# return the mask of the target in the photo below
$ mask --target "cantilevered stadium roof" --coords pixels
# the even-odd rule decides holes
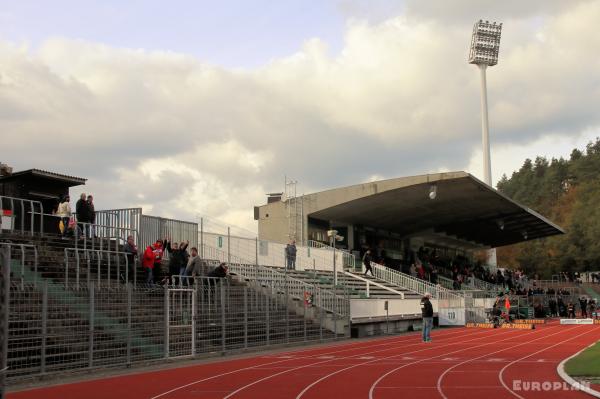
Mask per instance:
[[[308,202],[306,213],[310,218],[370,226],[383,229],[406,236],[415,235],[435,235],[459,242],[467,242],[476,247],[497,247],[564,233],[561,228],[534,211],[514,201],[466,172],[451,172],[393,179],[333,189],[305,196]],[[436,193],[435,198],[431,200],[430,193],[433,189]]]

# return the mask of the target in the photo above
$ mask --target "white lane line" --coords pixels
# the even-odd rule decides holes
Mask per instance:
[[[600,392],[597,391],[588,386],[582,384],[566,373],[564,366],[568,361],[577,356],[584,351],[589,348],[595,345],[598,342],[594,342],[587,347],[582,349],[578,352],[571,356],[565,359],[563,359],[557,367],[557,371],[560,377],[566,382],[573,387],[574,390],[582,391],[596,398],[600,398]]]
[[[464,361],[456,364],[446,369],[439,377],[437,381],[437,389],[439,393],[443,399],[447,399],[447,397],[444,393],[442,387],[442,382],[444,378],[449,372],[455,368],[468,363],[474,360],[480,359],[485,357],[491,355],[506,351],[511,350],[517,347],[530,344],[532,342],[539,341],[539,340],[572,330],[572,328],[568,329],[559,329],[559,331],[555,333],[547,335],[519,344],[512,346],[508,348],[505,348],[492,352],[470,359]],[[549,327],[552,329],[559,328],[557,327]],[[542,330],[535,330],[540,332],[544,330]]]
[[[503,375],[506,369],[512,365],[520,361],[547,350],[551,348],[555,347],[584,335],[588,334],[595,330],[589,330],[585,332],[568,339],[547,347],[543,349],[521,358],[513,361],[504,366],[499,373],[498,377],[503,387],[506,389],[514,396],[521,399],[526,399],[521,396],[508,387],[504,381]],[[582,327],[584,326],[579,326]]]
[[[306,365],[300,366],[284,371],[261,378],[239,388],[223,398],[224,399],[228,399],[232,397],[242,391],[248,388],[267,380],[269,380],[280,375],[284,374],[301,369],[309,368],[314,366],[332,361],[332,359],[311,363]],[[387,349],[364,353],[363,355],[374,353],[385,352],[398,349],[397,347],[392,349],[388,348]],[[361,355],[357,355],[346,358],[347,359],[355,359]],[[417,344],[408,345],[406,346],[410,346],[421,345],[421,343],[415,343]],[[362,364],[375,362],[373,361],[362,363]],[[432,348],[427,348],[426,351]],[[349,368],[355,367],[354,365]],[[470,335],[476,335],[475,333]],[[381,359],[386,359],[385,357]]]
[[[300,399],[306,392],[321,382],[330,377],[350,369],[368,364],[371,364],[379,360],[385,360],[402,356],[407,354],[400,354],[386,357],[379,359],[365,362],[361,363],[341,369],[326,375],[310,384],[303,389],[296,397],[296,399]],[[417,353],[430,350],[444,348],[442,347],[452,346],[456,343],[450,343],[452,344],[444,345],[439,347],[431,346],[428,348],[406,353],[408,354]],[[480,337],[469,340],[463,341],[460,343],[470,342],[476,340],[480,338],[485,338],[491,334],[489,330],[482,333],[483,337]],[[469,336],[474,336],[477,334],[473,334]]]
[[[444,354],[412,362],[393,369],[387,372],[378,378],[371,386],[369,392],[369,399],[373,399],[373,394],[375,389],[380,382],[385,378],[391,374],[407,366],[438,358],[444,356],[451,354],[463,352],[463,351],[484,346],[496,344],[500,342],[506,341],[514,338],[511,336],[502,340],[497,340],[492,342],[470,347]],[[501,334],[504,336],[509,334]],[[512,331],[517,331],[516,329]]]
[[[198,380],[175,387],[169,390],[156,395],[149,399],[157,399],[168,395],[179,390],[187,388],[196,384],[211,380],[243,371],[250,370],[263,366],[277,364],[300,359],[310,359],[312,356],[305,356],[265,363],[258,365],[245,367]],[[420,337],[420,334],[412,334],[408,336],[397,337],[375,345],[371,345],[370,348],[386,345],[390,345],[392,343],[402,343],[409,342],[416,337]],[[367,349],[364,347],[372,343],[370,342],[362,342],[361,344],[353,345],[349,348],[317,354],[313,356],[345,352],[353,350]],[[457,335],[465,335],[465,329],[460,329],[455,331],[451,330],[447,330],[441,331],[434,336],[445,338]],[[303,353],[317,350],[319,349],[311,348],[287,353]],[[469,336],[476,334],[466,334]]]

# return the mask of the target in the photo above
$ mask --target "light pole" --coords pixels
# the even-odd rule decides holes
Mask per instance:
[[[488,116],[487,93],[486,72],[487,66],[493,66],[497,64],[501,37],[502,23],[498,24],[480,20],[474,24],[469,55],[469,63],[477,65],[480,71],[481,87],[482,136],[483,154],[484,182],[492,187],[491,167]]]
[[[488,66],[493,66],[497,64],[500,46],[502,23],[498,24],[494,22],[480,20],[474,24],[468,62],[477,65],[480,71],[481,93],[482,133],[482,140],[484,181],[487,185],[492,186],[491,165],[488,114],[487,93],[486,70]],[[488,264],[496,266],[496,250],[493,248],[488,251]]]

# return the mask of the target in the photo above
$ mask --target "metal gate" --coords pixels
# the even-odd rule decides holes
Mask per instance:
[[[165,357],[169,357],[194,356],[196,347],[196,290],[189,288],[169,288],[165,292],[166,334]]]
[[[0,399],[4,398],[8,360],[7,358],[9,333],[8,327],[9,323],[9,302],[10,280],[10,250],[8,246],[0,246],[0,351]]]
[[[464,292],[465,300],[465,318],[466,322],[480,323],[488,321],[486,310],[486,297],[478,298],[474,297],[472,292]]]

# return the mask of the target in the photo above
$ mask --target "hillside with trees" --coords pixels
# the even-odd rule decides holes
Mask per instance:
[[[588,144],[584,152],[575,148],[568,159],[553,159],[549,161],[543,157],[538,157],[533,161],[527,158],[522,167],[508,178],[505,174],[497,185],[498,190],[520,203],[538,212],[563,228],[567,234],[505,247],[497,249],[498,261],[499,266],[519,267],[529,274],[539,273],[543,277],[547,278],[560,271],[595,271],[600,269],[600,138]]]

